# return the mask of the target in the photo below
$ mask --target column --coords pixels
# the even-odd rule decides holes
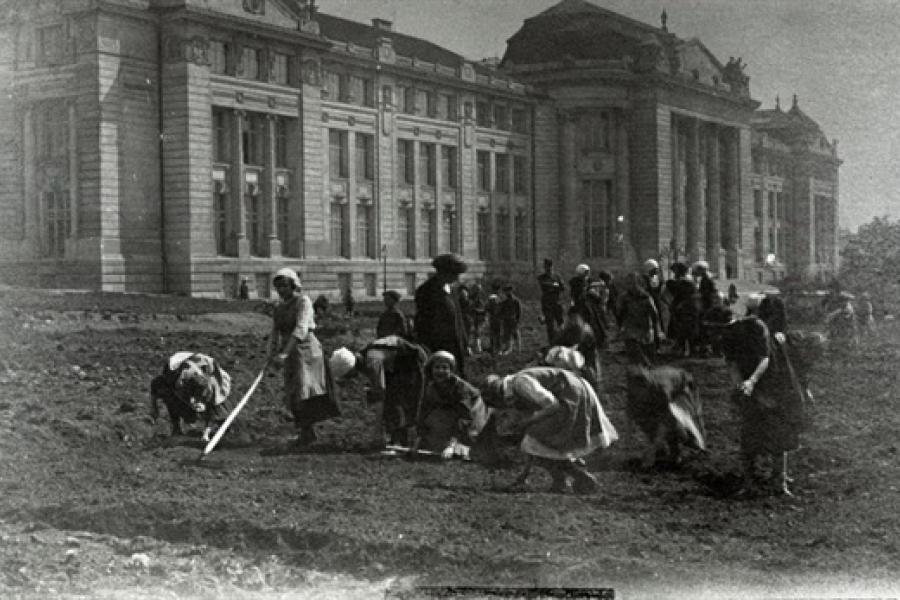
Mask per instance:
[[[233,115],[233,133],[232,172],[232,194],[234,195],[229,216],[233,230],[236,236],[235,247],[238,256],[243,257],[249,256],[249,243],[246,230],[246,216],[245,195],[246,185],[244,178],[242,143],[243,133],[243,119],[246,113],[241,110],[234,110]]]
[[[721,242],[721,175],[720,171],[721,163],[719,135],[719,127],[711,123],[707,146],[707,170],[708,182],[707,195],[708,203],[706,236],[707,240],[707,250],[706,255],[712,271],[719,274],[720,278],[725,278],[725,269],[720,258]]]
[[[499,254],[497,218],[498,209],[497,205],[496,182],[496,154],[493,149],[488,152],[489,160],[489,179],[488,183],[489,193],[489,204],[491,228],[491,247],[490,256],[492,261],[499,261]]]
[[[358,197],[358,191],[356,177],[356,171],[355,132],[352,130],[347,130],[347,145],[346,149],[347,153],[347,220],[350,257],[354,259],[365,257],[365,251],[360,253],[360,240],[357,239],[358,235],[356,224]]]
[[[701,240],[700,222],[702,218],[702,193],[700,177],[700,135],[699,120],[691,119],[688,124],[686,156],[687,183],[685,194],[686,213],[685,218],[686,240],[685,252],[688,259],[692,262],[701,258],[700,245],[706,240]]]
[[[268,209],[268,257],[274,257],[282,255],[282,241],[277,238],[278,225],[277,221],[278,217],[276,172],[276,137],[277,115],[267,114],[267,145],[265,171],[264,179],[265,183],[264,190],[266,202]]]
[[[507,253],[511,262],[516,262],[515,245],[515,241],[516,233],[515,222],[517,211],[517,205],[515,201],[515,156],[508,145],[506,149],[507,161],[507,188],[508,192],[506,202],[509,216],[507,222],[507,240],[508,244]]]
[[[576,124],[574,115],[567,113],[562,113],[561,166],[560,170],[561,176],[562,213],[560,221],[562,226],[559,235],[561,242],[562,268],[566,269],[576,264],[582,260],[582,236],[581,211],[578,202],[578,194],[576,178]]]
[[[435,182],[436,232],[438,249],[438,253],[449,252],[450,244],[450,240],[444,236],[444,214],[446,206],[444,201],[443,190],[443,177],[442,166],[443,146],[439,140],[434,143],[435,151]]]
[[[78,220],[79,192],[78,162],[77,139],[77,124],[75,102],[69,102],[68,107],[68,171],[70,216],[71,230],[70,237],[73,243],[79,238],[78,229],[79,225]]]
[[[619,257],[623,262],[624,267],[635,260],[631,246],[629,203],[630,184],[629,163],[628,136],[624,111],[618,111],[616,117],[616,155],[615,204],[616,234],[622,236],[621,240],[617,240]],[[622,221],[617,220],[619,216],[623,217]]]
[[[740,152],[739,131],[735,128],[731,128],[726,136],[728,157],[727,200],[727,242],[728,264],[731,268],[733,277],[739,277],[740,269],[739,260],[740,262],[741,232],[740,218],[741,204],[740,181]]]
[[[40,198],[38,196],[35,184],[34,166],[35,162],[34,115],[32,108],[26,108],[24,112],[23,135],[23,152],[24,156],[23,167],[24,190],[25,200],[24,206],[25,212],[25,231],[27,243],[30,247],[31,253],[35,259],[43,253]]]
[[[678,258],[681,251],[685,246],[684,214],[685,216],[684,195],[685,189],[682,177],[682,163],[683,153],[681,129],[681,119],[674,114],[671,115],[672,123],[671,129],[672,133],[672,179],[673,183],[672,198],[672,235],[670,243],[674,251],[674,258]]]
[[[428,250],[424,243],[424,239],[422,235],[422,217],[421,213],[423,206],[420,187],[419,158],[420,151],[419,142],[416,138],[411,145],[413,150],[413,157],[412,164],[413,174],[412,195],[412,209],[413,219],[410,225],[413,229],[415,252],[416,259],[428,258]]]

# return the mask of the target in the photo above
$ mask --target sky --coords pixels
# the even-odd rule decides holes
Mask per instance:
[[[724,64],[730,56],[742,57],[750,77],[751,95],[766,108],[774,108],[776,95],[780,96],[782,109],[790,108],[792,95],[797,94],[800,108],[819,123],[827,138],[839,140],[838,152],[844,163],[840,170],[841,226],[853,229],[877,216],[900,217],[900,85],[900,3],[895,0],[591,0],[594,4],[657,26],[663,8],[668,14],[668,30],[684,39],[698,37]],[[377,16],[394,22],[394,30],[426,39],[473,60],[504,54],[507,40],[520,28],[524,20],[556,4],[559,0],[317,0],[321,12],[368,23]]]

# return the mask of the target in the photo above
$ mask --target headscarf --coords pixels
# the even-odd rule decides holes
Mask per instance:
[[[273,279],[273,282],[281,278],[287,279],[293,283],[295,288],[301,288],[301,281],[299,276],[296,271],[290,268],[280,268],[276,273]]]
[[[580,264],[576,266],[575,270],[575,274],[578,275],[584,275],[590,272],[590,267],[586,264]]]
[[[440,350],[433,353],[428,359],[425,365],[426,371],[430,371],[438,362],[445,362],[450,363],[451,369],[455,371],[457,366],[455,357],[449,352],[442,350]]]
[[[352,351],[345,347],[341,347],[333,352],[329,360],[329,365],[332,375],[335,379],[339,379],[347,375],[355,368],[356,362],[356,356]]]
[[[550,366],[575,371],[581,370],[585,363],[585,359],[581,352],[574,348],[563,346],[555,346],[549,350],[543,361]]]

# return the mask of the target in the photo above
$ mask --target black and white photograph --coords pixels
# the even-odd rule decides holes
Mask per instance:
[[[900,122],[900,6],[887,0],[0,0],[0,597],[21,600],[199,600],[505,598],[671,599],[886,599],[900,597]]]

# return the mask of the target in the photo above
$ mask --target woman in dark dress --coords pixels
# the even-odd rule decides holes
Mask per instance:
[[[740,414],[740,441],[746,492],[757,482],[756,463],[758,458],[770,458],[772,462],[772,473],[769,484],[774,491],[790,496],[787,468],[787,452],[799,448],[799,435],[803,425],[803,395],[798,381],[781,340],[783,336],[770,336],[765,324],[754,315],[734,320],[730,310],[718,307],[711,312],[712,320],[721,324],[711,329],[719,338],[736,390],[731,394]]]
[[[467,264],[459,257],[452,254],[443,254],[431,261],[436,272],[415,291],[416,311],[414,325],[416,339],[430,351],[445,350],[454,355],[460,375],[464,375],[464,363],[468,350],[468,337],[458,299],[451,287],[459,280],[459,275],[467,270]]]
[[[314,334],[315,325],[312,302],[307,295],[301,293],[301,282],[296,272],[288,268],[283,268],[276,273],[273,284],[281,300],[274,309],[273,324],[268,349],[269,363],[277,367],[283,367],[285,402],[292,414],[299,433],[296,444],[305,445],[315,442],[317,438],[314,428],[315,423],[340,415],[332,395],[323,348]]]
[[[684,263],[677,262],[671,265],[674,278],[665,282],[665,294],[668,298],[671,309],[671,318],[669,324],[668,335],[674,342],[673,352],[678,355],[689,356],[696,346],[699,318],[699,295],[697,287],[688,276],[688,267]]]

